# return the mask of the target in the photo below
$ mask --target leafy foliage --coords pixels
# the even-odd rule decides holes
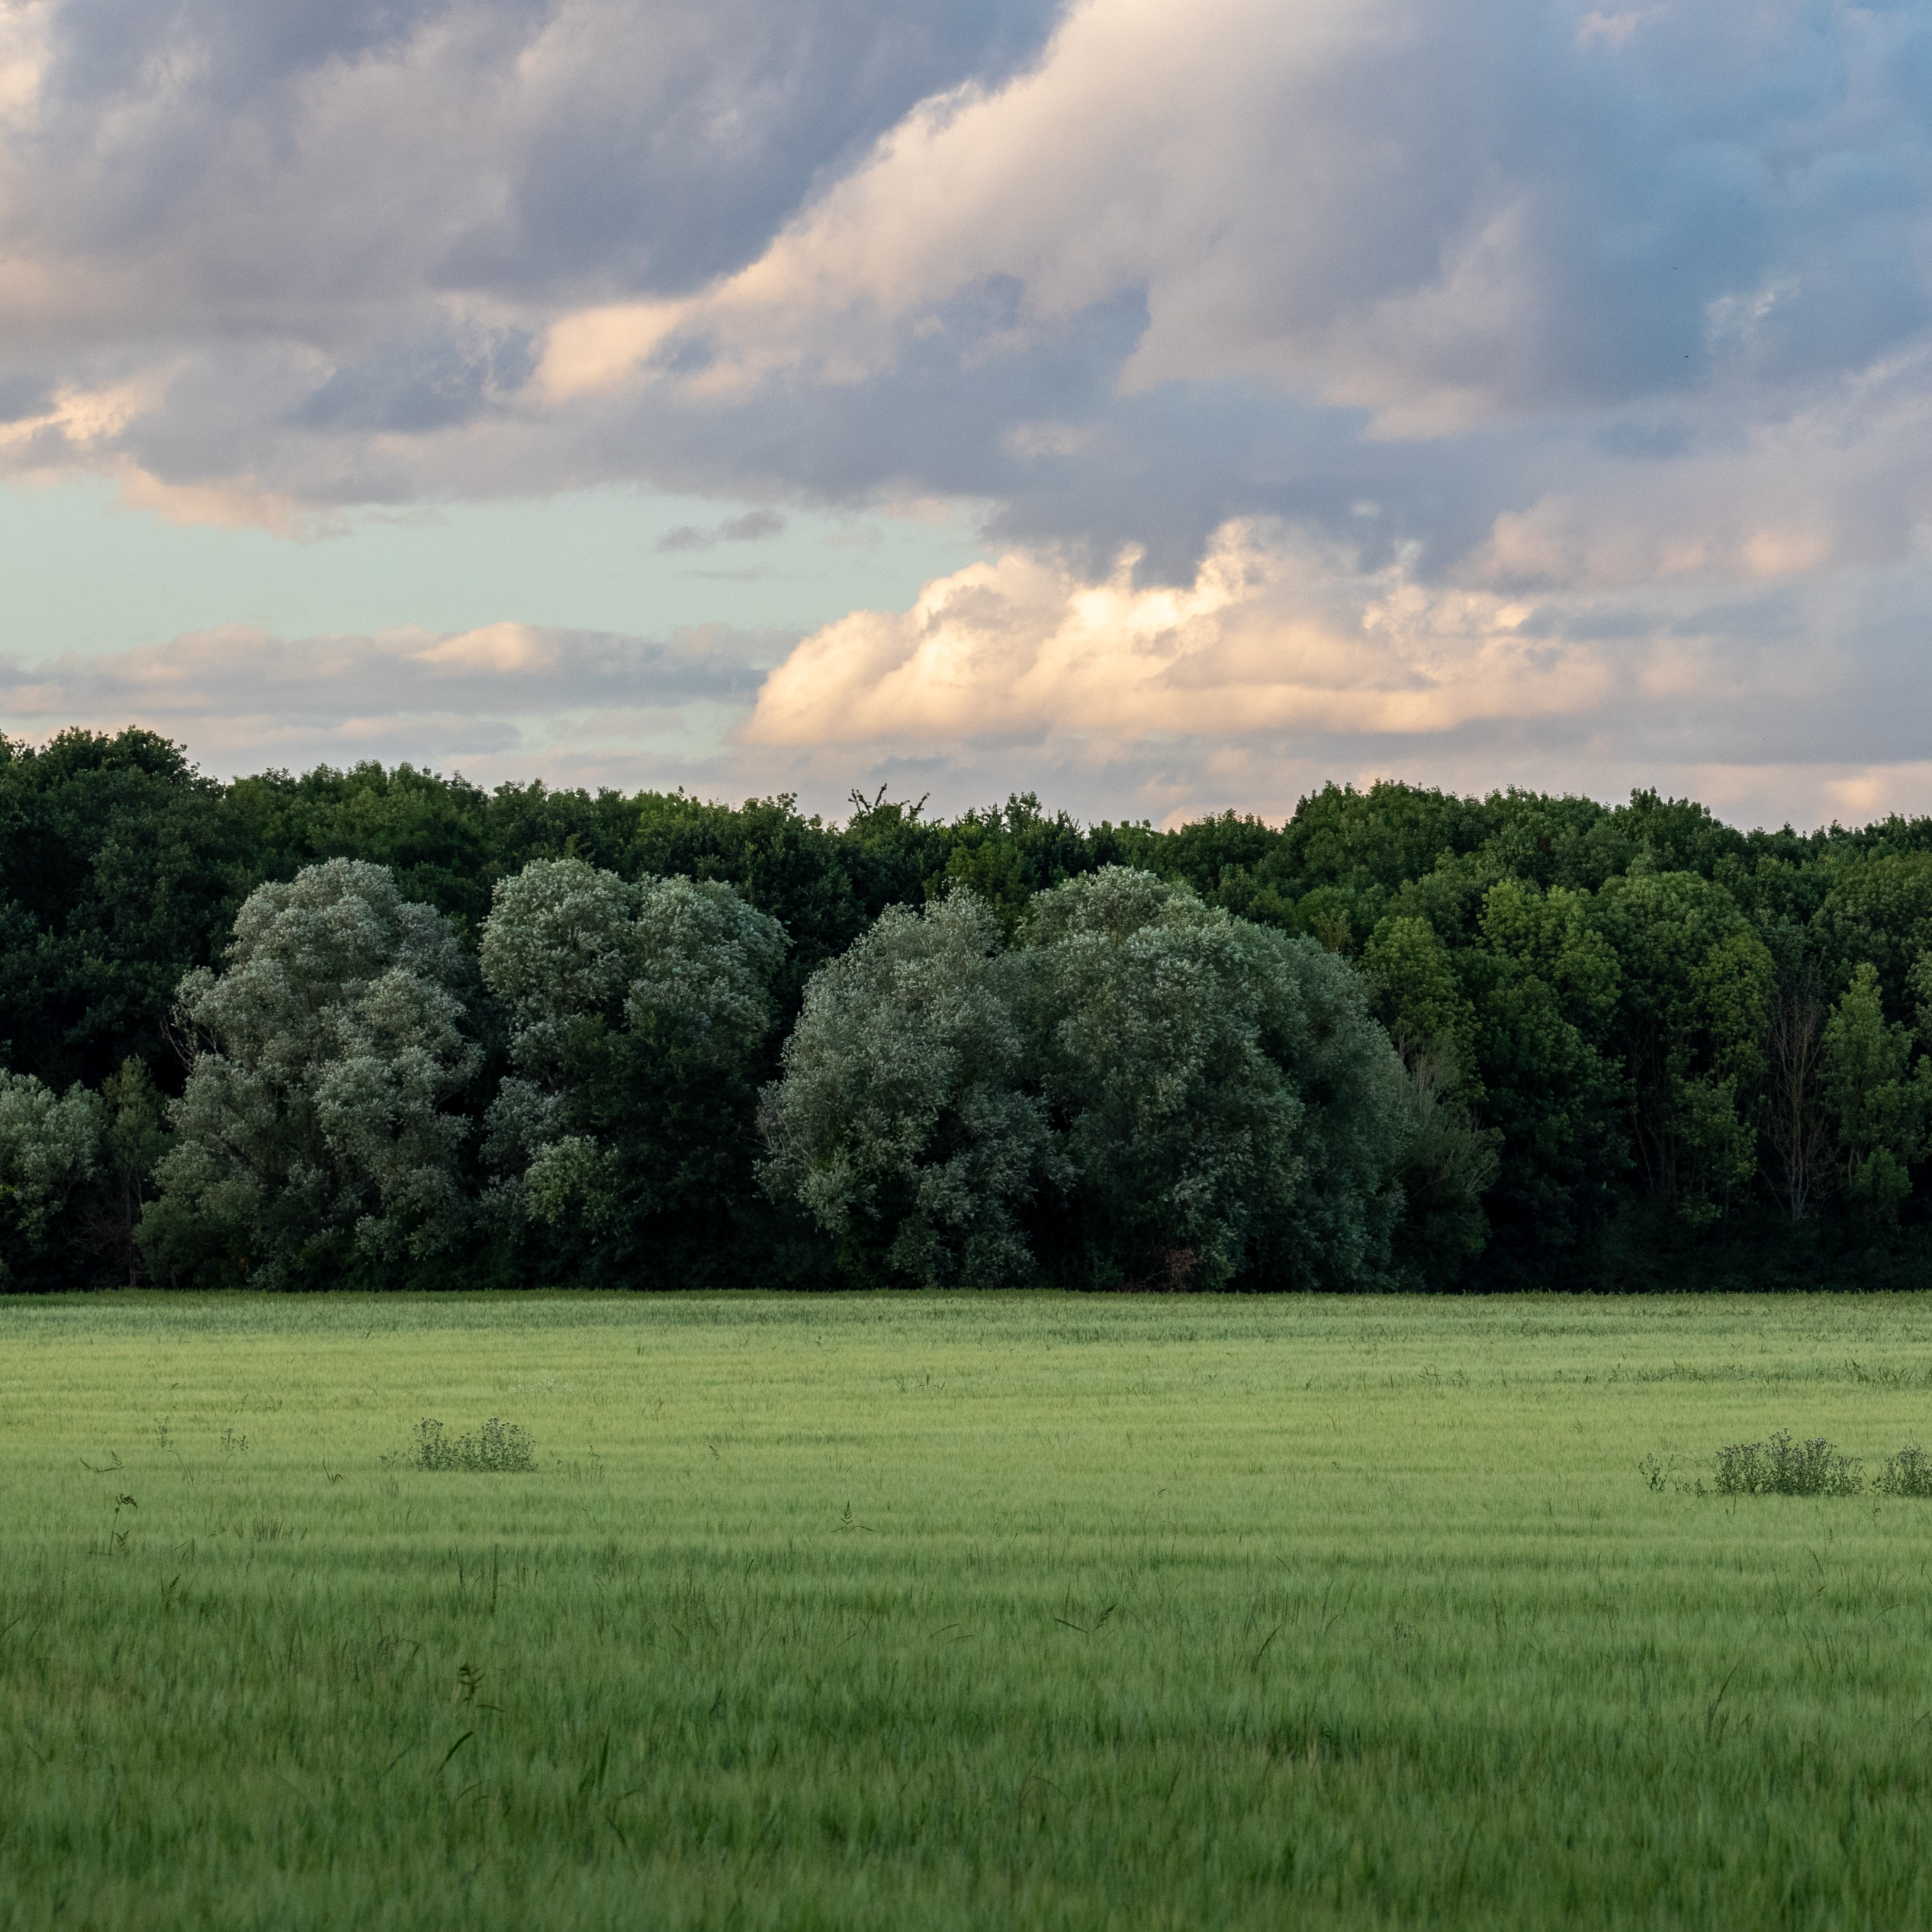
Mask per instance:
[[[493,1417],[482,1424],[477,1432],[450,1436],[439,1420],[425,1418],[418,1426],[407,1458],[410,1465],[425,1471],[505,1473],[527,1473],[535,1468],[535,1444],[526,1430]]]
[[[1027,1088],[1027,1046],[1019,1014],[1021,961],[1001,951],[998,918],[984,900],[964,889],[918,912],[891,907],[848,953],[815,976],[783,1056],[783,1079],[767,1089],[759,1118],[769,1150],[763,1177],[774,1193],[796,1201],[835,1242],[841,1262],[853,1279],[979,1284],[1030,1281],[1037,1268],[1022,1222],[1045,1177],[1056,1172],[1042,1096]]]
[[[1915,1281],[1932,1245],[1932,819],[1742,834],[1692,802],[1639,791],[1621,806],[1508,789],[1472,799],[1395,783],[1323,788],[1280,828],[1230,812],[1175,828],[1079,822],[1024,794],[947,819],[877,792],[834,825],[773,797],[730,806],[679,794],[481,786],[404,765],[207,780],[167,741],[133,731],[0,744],[0,1063],[66,1107],[77,1082],[102,1110],[95,1158],[43,1217],[26,1180],[0,1181],[9,1285],[111,1281],[1055,1279],[1117,1284],[1391,1278],[1437,1287]],[[298,947],[274,969],[248,965],[256,895],[342,866],[380,871],[436,953],[352,969]],[[1289,1014],[1394,1041],[1394,1152],[1371,1186],[1362,1095],[1329,1113]],[[1339,1147],[1337,1228],[1317,1235],[1284,1206],[1317,1146]],[[1159,886],[1138,924],[1075,930],[1113,869]],[[757,1129],[757,1093],[783,1070],[787,1098]],[[503,906],[535,918],[519,965]],[[867,1036],[874,1007],[919,1048]],[[956,1012],[919,989],[959,975]],[[45,1112],[53,1166],[72,1136]]]
[[[56,1286],[64,1271],[65,1222],[71,1203],[99,1171],[104,1110],[100,1097],[77,1083],[61,1096],[34,1075],[0,1072],[0,1288]]]
[[[461,1027],[474,966],[445,918],[430,907],[403,899],[386,867],[339,858],[303,870],[290,884],[260,886],[243,905],[222,972],[199,968],[183,979],[178,1007],[182,1031],[197,1046],[183,1095],[171,1110],[176,1143],[159,1162],[160,1213],[143,1225],[149,1250],[170,1273],[207,1271],[211,1235],[235,1272],[275,1287],[339,1281],[353,1265],[420,1262],[450,1248],[469,1213],[458,1159],[471,1123],[445,1107],[477,1072],[481,1055]]]
[[[1756,1133],[1748,1101],[1764,1070],[1761,1043],[1775,975],[1769,953],[1726,889],[1692,873],[1635,873],[1605,882],[1591,910],[1590,927],[1607,943],[1619,968],[1612,1025],[1627,1075],[1634,1149],[1651,1194],[1692,1226],[1706,1226],[1719,1217],[1730,1200],[1749,1188],[1757,1169]]]
[[[1403,1141],[1400,1069],[1358,976],[1310,940],[1242,922],[1146,873],[1113,866],[1036,897],[1021,936],[1032,967],[1025,983],[1034,1060],[1065,1165],[1066,1209],[1057,1245],[1067,1278],[1093,1286],[1364,1285],[1377,1279],[1401,1196],[1390,1181]]]
[[[1932,1496],[1932,1458],[1918,1445],[1907,1444],[1895,1454],[1884,1458],[1873,1487],[1880,1493],[1899,1497],[1922,1498]]]
[[[37,751],[0,738],[0,1042],[10,1043],[11,1064],[63,1089],[78,1079],[97,1084],[131,1054],[157,1062],[165,1058],[164,1032],[181,975],[218,950],[245,890],[246,843],[219,786],[195,774],[179,748],[149,732],[130,730],[113,738],[77,730],[63,733]]]
[[[1030,1278],[1036,1268],[1084,1286],[1220,1287],[1236,1281],[1358,1282],[1375,1278],[1400,1197],[1389,1181],[1402,1137],[1400,1069],[1353,974],[1310,942],[1242,923],[1149,874],[1114,866],[1034,897],[1013,951],[1001,952],[996,912],[963,889],[920,915],[889,911],[853,950],[815,979],[763,1113],[769,1185],[799,1201],[833,1236],[856,1277],[975,1282]]]
[[[1867,1220],[1889,1220],[1911,1191],[1910,1168],[1927,1152],[1927,1124],[1932,1124],[1932,1062],[1921,1060],[1917,1078],[1907,1077],[1912,1050],[1912,1031],[1904,1024],[1885,1021],[1876,967],[1863,961],[1824,1027],[1822,1090],[1825,1106],[1836,1122],[1845,1165],[1844,1191]]]
[[[499,886],[481,938],[481,970],[508,1021],[510,1067],[487,1115],[486,1158],[504,1178],[500,1198],[514,1211],[555,1230],[578,1229],[564,1250],[600,1270],[650,1268],[670,1246],[716,1246],[747,1182],[758,1056],[776,1018],[771,988],[787,950],[784,928],[724,883],[680,878],[626,880],[574,858],[535,861]]]
[[[1718,1494],[1844,1496],[1860,1493],[1865,1484],[1861,1467],[1821,1437],[1794,1441],[1787,1430],[1775,1432],[1766,1442],[1732,1445],[1718,1450],[1715,1488]]]

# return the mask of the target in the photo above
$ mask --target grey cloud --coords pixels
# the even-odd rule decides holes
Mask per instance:
[[[14,423],[46,413],[50,400],[50,387],[45,381],[31,375],[22,374],[0,379],[0,425]]]
[[[95,104],[139,90],[157,64],[179,65],[193,76],[193,91],[204,100],[233,107],[263,90],[332,62],[350,61],[393,50],[450,8],[446,0],[278,0],[278,4],[251,8],[220,4],[221,0],[69,0],[58,16],[53,83],[59,94],[82,104]]]
[[[786,526],[783,516],[767,509],[756,509],[726,519],[708,531],[690,525],[677,526],[660,539],[656,547],[660,552],[687,551],[709,548],[721,542],[755,541],[780,534]]]
[[[527,381],[535,365],[534,339],[528,330],[513,328],[467,345],[451,336],[411,343],[337,368],[292,413],[291,422],[305,429],[368,431],[413,435],[460,424],[482,411],[492,391],[515,390]]]
[[[766,670],[794,640],[795,633],[745,632],[710,625],[660,640],[506,625],[447,637],[420,631],[288,639],[240,626],[178,637],[166,643],[102,657],[67,656],[38,663],[0,657],[0,720],[8,731],[34,735],[79,720],[109,727],[135,721],[174,735],[230,772],[340,758],[345,747],[381,746],[356,756],[494,755],[519,747],[538,758],[602,732],[617,734],[620,747],[657,737],[681,741],[688,757],[699,755],[710,717],[734,718],[749,706]]]
[[[781,533],[786,526],[784,516],[767,509],[756,509],[725,520],[718,526],[717,535],[722,542],[754,541]]]
[[[692,407],[679,384],[713,362],[703,334],[675,334],[641,396],[545,411],[525,397],[535,324],[452,326],[429,284],[561,298],[584,286],[676,288],[743,259],[921,88],[973,69],[995,77],[1036,47],[1046,14],[956,8],[924,24],[873,14],[860,59],[858,16],[744,5],[706,12],[605,10],[554,47],[557,19],[468,2],[435,14],[448,51],[413,80],[426,114],[483,104],[477,137],[503,149],[432,151],[394,113],[357,124],[365,146],[292,132],[284,168],[224,175],[233,153],[170,191],[166,220],[180,259],[142,270],[225,336],[185,358],[166,405],[127,430],[123,444],[164,481],[190,483],[243,471],[300,501],[513,493],[638,477],[666,487],[863,502],[902,490],[991,500],[995,540],[1058,543],[1098,568],[1124,542],[1146,546],[1149,574],[1185,577],[1214,525],[1230,513],[1289,515],[1384,553],[1407,543],[1445,567],[1504,513],[1604,462],[1666,466],[1731,440],[1925,332],[1924,291],[1912,241],[1931,205],[1922,107],[1872,67],[1874,27],[1819,39],[1793,21],[1741,43],[1715,5],[1651,18],[1620,45],[1578,50],[1579,14],[1510,5],[1407,11],[1405,34],[1365,39],[1324,77],[1317,107],[1334,137],[1330,178],[1246,184],[1243,194],[1313,195],[1293,259],[1254,260],[1242,297],[1270,328],[1363,312],[1426,285],[1489,219],[1508,217],[1526,282],[1502,333],[1448,327],[1413,349],[1430,378],[1493,391],[1503,413],[1452,436],[1364,438],[1366,410],[1326,407],[1236,377],[1120,394],[1119,373],[1150,326],[1145,288],[1130,286],[1048,331],[1024,334],[1026,286],[1011,275],[972,283],[901,330],[893,355],[864,382],[825,387],[789,378]],[[301,33],[247,69],[355,92],[336,35],[360,36],[365,66],[413,59],[423,15],[378,8]],[[249,349],[233,339],[215,236],[243,237],[274,323]],[[153,50],[170,31],[211,32],[208,10],[146,13],[131,38]],[[1091,432],[1062,453],[1015,445],[1014,426],[1050,418]],[[816,159],[763,129],[811,101]],[[647,44],[696,90],[632,85]],[[756,220],[725,211],[739,163],[760,174]],[[528,100],[502,85],[508,59],[545,48]],[[863,109],[821,60],[883,76]],[[687,247],[650,224],[690,217],[713,238]],[[1290,166],[1287,133],[1251,143],[1265,165]],[[578,150],[603,158],[597,192],[572,172]],[[714,167],[720,128],[735,129],[731,167]],[[703,140],[687,139],[695,101],[711,116]]]
[[[186,304],[246,303],[256,316],[313,328],[307,309],[393,303],[446,290],[549,299],[564,288],[682,289],[751,258],[825,175],[847,164],[923,96],[970,80],[995,81],[1037,53],[1059,0],[892,0],[882,7],[844,0],[718,0],[699,8],[670,0],[612,6],[552,0],[302,0],[266,5],[236,0],[68,0],[53,14],[51,64],[34,143],[14,156],[31,175],[20,225],[56,254],[146,262]]]
[[[1805,636],[1809,614],[1801,596],[1790,590],[1773,590],[1756,596],[1693,606],[1667,625],[1669,634],[1680,637],[1715,637],[1741,641],[1782,641]],[[1620,622],[1641,623],[1643,613],[1628,609],[1619,613]]]
[[[940,0],[940,4],[773,5],[728,0],[697,11],[673,3],[633,12],[599,57],[577,75],[567,106],[532,130],[527,156],[501,213],[456,235],[438,274],[446,285],[521,291],[586,277],[627,288],[686,288],[748,261],[816,183],[848,164],[921,97],[969,79],[995,82],[1038,51],[1059,0]]]
[[[1062,114],[970,265],[898,311],[869,286],[735,375],[731,314],[692,308],[625,387],[558,402],[531,380],[549,326],[586,303],[699,291],[812,223],[921,96],[972,82],[989,90],[1036,59],[1059,10],[1044,0],[589,4],[587,0],[244,6],[237,0],[65,0],[37,121],[5,142],[5,248],[51,291],[6,313],[0,423],[32,423],[69,390],[149,384],[124,418],[69,417],[0,442],[12,468],[135,465],[163,485],[240,484],[307,510],[634,482],[735,500],[858,506],[919,496],[989,503],[988,542],[1056,551],[1091,577],[1136,545],[1141,580],[1188,583],[1214,531],[1233,516],[1270,516],[1348,553],[1346,567],[1522,598],[1522,638],[1587,645],[1615,670],[1609,698],[1573,715],[1383,738],[1334,732],[1155,743],[1034,735],[903,760],[905,745],[754,751],[728,741],[772,654],[552,634],[542,670],[351,640],[166,646],[159,657],[17,669],[0,693],[14,725],[131,708],[245,766],[356,742],[555,770],[646,771],[762,789],[783,783],[825,809],[872,773],[918,784],[948,810],[1027,786],[1095,815],[1253,806],[1281,812],[1320,779],[1392,771],[1455,783],[1676,784],[1738,814],[1805,817],[1861,765],[1912,763],[1930,728],[1918,640],[1931,593],[1908,561],[1932,515],[1922,424],[1932,402],[1932,23],[1923,4],[1875,10],[1702,0],[1621,16],[1518,0],[1325,11],[1339,51],[1291,72],[1268,43],[1215,45],[1204,93],[1148,87],[1177,117],[1144,175],[1079,175],[1111,121]],[[943,172],[912,202],[864,232],[875,252],[947,215],[957,182]],[[667,532],[662,548],[694,553],[777,534],[776,511]],[[1110,248],[1119,259],[1075,301],[1053,290]],[[1178,343],[1146,383],[1134,358]]]

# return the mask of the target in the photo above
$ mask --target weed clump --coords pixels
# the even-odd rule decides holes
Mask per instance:
[[[1824,1437],[1794,1441],[1788,1430],[1779,1430],[1766,1442],[1731,1445],[1718,1451],[1715,1490],[1720,1494],[1844,1496],[1858,1494],[1865,1485],[1862,1465],[1836,1451]]]
[[[476,1433],[449,1436],[439,1421],[426,1418],[418,1424],[413,1446],[403,1459],[413,1467],[428,1471],[527,1472],[535,1468],[535,1446],[532,1439],[520,1427],[491,1417]]]
[[[1863,1494],[1868,1486],[1863,1463],[1837,1451],[1824,1437],[1794,1441],[1788,1431],[1778,1431],[1766,1442],[1729,1445],[1717,1451],[1714,1490],[1707,1490],[1702,1477],[1688,1481],[1673,1476],[1672,1467],[1652,1455],[1642,1458],[1638,1467],[1650,1490],[1689,1495],[1772,1495],[1844,1497]],[[1869,1487],[1874,1493],[1895,1498],[1932,1498],[1932,1454],[1909,1443],[1883,1459]]]
[[[1880,1493],[1898,1497],[1932,1497],[1932,1458],[1918,1445],[1906,1445],[1895,1455],[1885,1457],[1873,1487]]]

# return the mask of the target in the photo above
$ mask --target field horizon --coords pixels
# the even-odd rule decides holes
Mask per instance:
[[[97,1926],[1140,1926],[1904,1924],[1930,1918],[1932,1500],[1710,1494],[1717,1451],[1781,1429],[1826,1438],[1866,1467],[1932,1431],[1932,1295],[1436,1298],[950,1294],[593,1295],[574,1291],[432,1297],[108,1294],[0,1304],[0,1921]],[[411,1455],[425,1418],[456,1437],[497,1419],[534,1445],[529,1471],[420,1468]]]

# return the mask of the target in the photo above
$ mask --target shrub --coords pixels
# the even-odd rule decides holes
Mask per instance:
[[[1895,1455],[1885,1458],[1873,1487],[1879,1493],[1897,1497],[1932,1497],[1932,1458],[1918,1445],[1907,1445]]]
[[[520,1427],[491,1417],[477,1433],[449,1437],[439,1421],[426,1418],[418,1424],[415,1442],[407,1458],[412,1466],[428,1471],[513,1473],[529,1472],[535,1468],[534,1442]]]
[[[1768,1442],[1731,1445],[1718,1451],[1715,1488],[1719,1494],[1773,1494],[1789,1496],[1848,1496],[1859,1493],[1865,1484],[1861,1465],[1835,1451],[1823,1437],[1795,1442],[1788,1431],[1775,1432]]]

